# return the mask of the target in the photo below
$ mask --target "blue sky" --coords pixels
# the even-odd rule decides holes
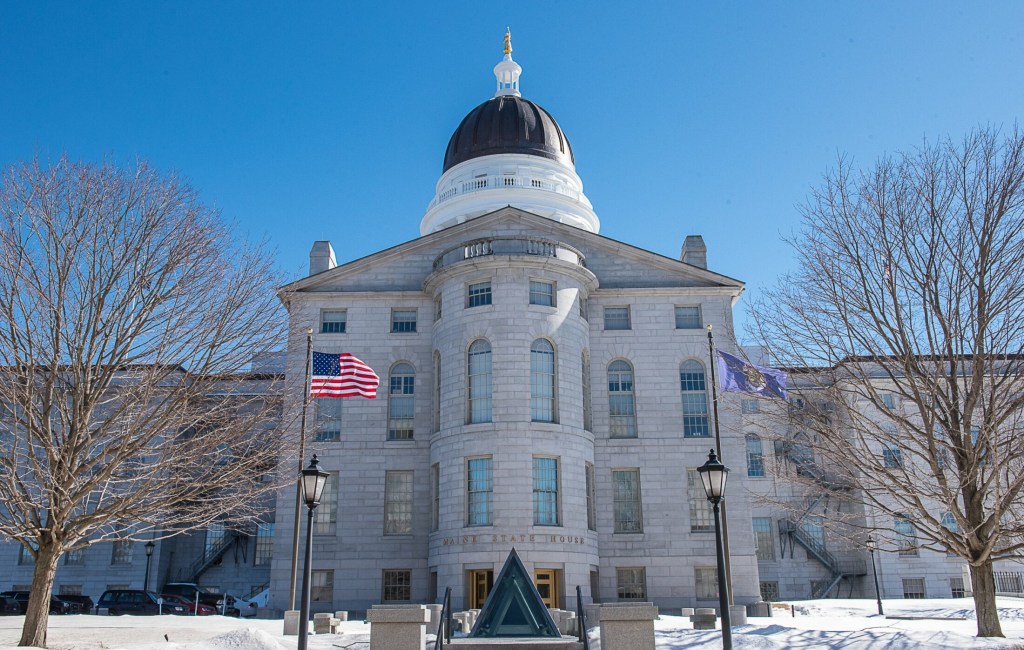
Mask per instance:
[[[511,26],[523,94],[551,111],[571,140],[586,191],[602,221],[602,234],[675,258],[686,234],[702,234],[709,248],[709,268],[745,281],[754,293],[792,266],[792,254],[779,238],[798,226],[798,206],[841,154],[865,168],[887,152],[912,149],[926,138],[959,137],[977,125],[1013,126],[1024,106],[1024,3],[1018,2],[527,2],[510,3],[0,2],[0,165],[67,152],[75,159],[133,162],[139,156],[162,170],[176,170],[250,236],[269,239],[287,276],[304,275],[313,240],[331,239],[341,262],[417,237],[419,221],[435,189],[447,140],[463,116],[495,91],[491,69],[500,58],[505,25]]]

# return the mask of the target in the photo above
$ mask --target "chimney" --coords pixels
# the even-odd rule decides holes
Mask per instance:
[[[707,248],[701,235],[688,235],[685,239],[681,249],[680,260],[685,263],[705,269],[707,269]]]
[[[331,245],[330,241],[323,240],[315,242],[310,252],[309,275],[314,275],[333,268],[337,266],[336,261],[335,254]]]

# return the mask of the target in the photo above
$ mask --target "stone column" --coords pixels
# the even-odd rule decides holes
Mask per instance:
[[[658,614],[657,608],[651,602],[639,602],[637,603],[618,603],[602,604],[598,612],[601,630],[600,635],[602,650],[655,650],[654,622]]]
[[[424,605],[392,605],[390,606],[374,606],[367,612],[366,619],[371,625],[370,650],[425,650],[426,638],[426,625],[431,615]]]

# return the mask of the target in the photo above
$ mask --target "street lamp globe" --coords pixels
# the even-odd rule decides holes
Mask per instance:
[[[725,490],[729,468],[720,462],[714,449],[710,449],[708,460],[696,470],[700,475],[708,500],[715,502],[719,501],[723,498]]]
[[[318,460],[316,455],[314,454],[308,467],[302,470],[302,476],[303,496],[305,504],[308,508],[312,509],[318,506],[323,495],[329,473],[318,468]]]
[[[148,558],[152,556],[155,548],[155,543],[151,540],[144,545],[145,553],[146,557]]]
[[[875,553],[876,548],[876,543],[873,538],[869,536],[866,540],[866,546],[871,554]]]

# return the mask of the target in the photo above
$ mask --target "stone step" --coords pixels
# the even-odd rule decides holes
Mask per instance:
[[[446,644],[444,648],[451,648],[457,650],[582,650],[583,645],[576,637],[548,638],[453,638],[450,645]]]

